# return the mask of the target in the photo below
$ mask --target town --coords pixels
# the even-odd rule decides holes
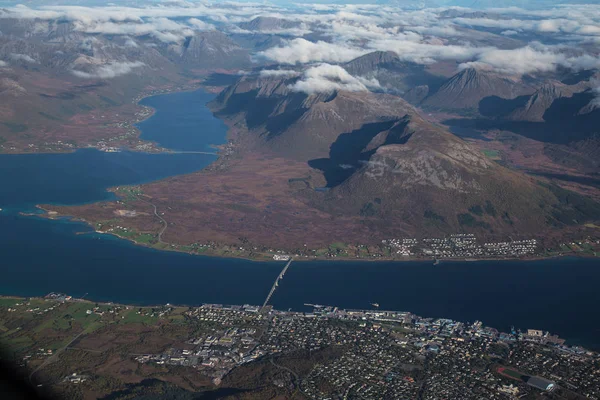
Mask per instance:
[[[571,346],[558,336],[539,329],[520,330],[512,327],[504,333],[479,321],[465,322],[442,318],[421,317],[410,312],[381,310],[376,303],[371,310],[344,309],[333,306],[306,304],[304,311],[276,310],[271,306],[206,304],[199,306],[156,305],[148,307],[92,302],[59,293],[50,293],[44,299],[0,298],[0,322],[5,328],[0,333],[0,339],[12,348],[15,361],[30,374],[68,394],[105,387],[106,379],[102,372],[90,372],[90,365],[124,365],[110,372],[114,391],[120,387],[117,379],[122,368],[124,382],[129,381],[133,370],[155,374],[159,372],[166,379],[174,375],[197,376],[213,387],[231,387],[231,376],[240,376],[270,368],[276,372],[262,383],[278,393],[299,393],[299,398],[318,399],[344,399],[402,398],[421,399],[457,398],[465,399],[576,398],[600,399],[600,353],[577,346]],[[30,332],[44,334],[35,340]],[[140,337],[132,332],[143,332]],[[144,348],[157,351],[139,351]],[[29,330],[21,329],[25,323]]]
[[[412,238],[406,239],[397,239],[383,240],[382,243],[392,248],[396,254],[403,256],[426,256],[438,258],[474,258],[497,257],[517,257],[536,254],[538,250],[538,244],[536,239],[519,240],[507,242],[491,242],[480,244],[474,234],[454,234],[444,238],[427,238],[420,240]]]
[[[202,336],[191,338],[183,348],[172,348],[162,354],[147,354],[136,357],[137,362],[177,365],[200,370],[218,384],[233,369],[261,358],[303,350],[314,353],[330,348],[338,349],[339,356],[330,356],[327,362],[317,363],[305,377],[294,378],[298,389],[310,399],[354,398],[359,399],[386,398],[422,398],[509,399],[551,392],[577,393],[588,398],[600,398],[600,358],[597,353],[578,347],[568,347],[562,339],[547,332],[533,329],[503,333],[480,322],[466,323],[446,319],[423,318],[407,312],[371,310],[350,310],[314,305],[311,312],[279,311],[250,305],[230,306],[208,304],[189,310],[186,315],[215,327]]]

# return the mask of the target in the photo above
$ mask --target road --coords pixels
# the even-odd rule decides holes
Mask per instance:
[[[278,364],[274,362],[272,358],[269,359],[269,360],[271,364],[277,368],[283,369],[284,370],[290,373],[294,378],[294,382],[295,390],[292,396],[292,399],[298,391],[301,391],[301,381],[299,375],[294,371],[284,366]]]
[[[157,210],[157,206],[149,201],[142,199],[138,196],[137,199],[152,206],[153,207],[155,216],[159,218],[159,219],[163,225],[161,229],[158,234],[158,242],[160,243],[164,243],[162,240],[162,236],[167,228],[168,227],[168,223],[167,222],[163,217],[158,214]]]
[[[53,362],[57,360],[59,355],[64,351],[83,334],[87,332],[84,330],[77,335],[68,343],[62,348],[57,350],[53,355],[46,360],[34,370],[33,370],[29,376],[29,380],[32,384],[33,382],[32,380],[34,375],[36,373],[43,368]]]
[[[177,154],[199,154],[214,155],[218,155],[218,154],[213,152],[195,151],[171,151],[168,153]]]

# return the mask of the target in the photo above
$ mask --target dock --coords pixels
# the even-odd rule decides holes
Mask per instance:
[[[293,260],[294,259],[290,259],[286,264],[276,279],[271,289],[262,306],[261,309],[264,309],[270,300],[275,291],[278,286],[279,282],[283,277],[291,264]]]

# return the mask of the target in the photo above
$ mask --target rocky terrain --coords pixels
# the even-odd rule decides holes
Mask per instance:
[[[312,186],[304,193],[312,205],[333,215],[361,217],[366,222],[396,235],[403,230],[408,234],[429,232],[435,234],[465,231],[492,234],[514,233],[533,234],[553,225],[558,226],[568,222],[562,216],[565,208],[551,188],[543,186],[526,176],[506,169],[491,160],[475,148],[442,128],[424,120],[416,109],[397,97],[384,94],[339,91],[324,94],[308,95],[294,92],[289,89],[294,79],[259,79],[243,78],[240,82],[222,93],[214,105],[217,114],[246,128],[255,149],[266,149],[284,157],[304,161],[324,174],[329,192],[315,192]],[[266,119],[262,121],[256,119],[255,107],[261,109]],[[278,117],[285,121],[283,127],[270,125]],[[481,214],[472,210],[486,209]]]
[[[493,96],[505,99],[512,99],[521,95],[526,94],[534,90],[534,88],[517,78],[505,76],[480,70],[475,68],[468,68],[461,71],[447,81],[434,93],[422,102],[426,106],[447,109],[478,109],[482,99]]]

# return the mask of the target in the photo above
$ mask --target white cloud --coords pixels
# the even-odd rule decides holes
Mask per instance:
[[[495,49],[486,51],[479,55],[475,63],[468,62],[461,65],[459,68],[464,68],[476,66],[487,65],[491,68],[499,72],[510,74],[522,74],[536,72],[545,72],[555,70],[556,66],[561,63],[562,55],[550,52],[538,51],[529,46],[521,48],[510,50],[505,50]]]
[[[260,73],[260,77],[291,77],[298,76],[300,73],[296,71],[292,70],[261,70]]]
[[[204,31],[214,30],[215,26],[209,23],[207,23],[203,21],[196,18],[191,18],[187,20],[187,23],[195,29],[195,30]]]
[[[138,46],[137,42],[131,38],[127,38],[124,44],[125,47],[133,48],[137,48]]]
[[[31,64],[37,63],[37,60],[30,56],[29,55],[16,53],[11,53],[9,56],[10,59],[14,61],[22,61],[28,63],[33,63]]]
[[[274,47],[264,51],[259,54],[271,60],[284,64],[308,63],[313,62],[343,62],[348,61],[365,54],[369,51],[368,50],[349,47],[345,45],[325,42],[326,41],[311,42],[302,38],[298,38],[287,42],[285,46],[281,47]]]
[[[379,83],[375,80],[368,80],[352,76],[346,70],[339,66],[324,63],[317,66],[307,69],[304,73],[301,80],[290,86],[291,91],[292,90],[306,93],[310,95],[317,93],[327,93],[339,90],[355,92],[369,91],[369,87],[379,87]]]
[[[87,72],[75,70],[72,70],[72,73],[76,76],[83,78],[90,79],[109,79],[128,74],[137,68],[145,66],[142,62],[137,61],[135,62],[113,62],[98,67],[92,72]]]
[[[600,35],[600,29],[596,21],[585,18],[578,19],[576,18],[559,18],[538,20],[526,19],[500,19],[478,18],[457,18],[452,21],[465,26],[491,28],[526,31],[549,34],[566,33],[582,35]]]
[[[489,48],[474,47],[469,45],[449,45],[422,43],[400,39],[388,39],[374,41],[368,44],[373,50],[388,51],[392,51],[399,55],[400,59],[421,64],[431,64],[437,61],[444,60],[468,61]]]
[[[562,65],[575,70],[581,70],[600,69],[600,56],[593,56],[585,54],[584,55],[575,57],[570,57],[565,59]]]
[[[569,57],[563,53],[558,52],[547,46],[534,43],[533,44],[520,48],[508,50],[492,49],[483,52],[477,56],[475,61],[467,62],[460,65],[459,69],[470,68],[468,67],[484,68],[507,74],[523,74],[541,72],[548,72],[556,70],[557,66],[561,66],[577,70],[600,68],[600,58],[587,55]]]
[[[397,5],[369,4],[302,5],[290,8],[261,3],[203,2],[177,1],[137,2],[146,6],[132,7],[111,5],[103,7],[63,6],[43,6],[36,9],[20,6],[0,10],[0,18],[17,17],[44,20],[60,19],[72,22],[76,30],[85,33],[123,35],[125,46],[153,46],[139,37],[147,34],[164,43],[180,43],[194,32],[215,29],[213,22],[220,28],[219,22],[225,23],[229,32],[247,33],[231,24],[250,21],[258,16],[278,18],[295,23],[284,25],[292,28],[276,29],[265,33],[300,36],[313,31],[321,40],[314,42],[298,37],[256,54],[282,64],[329,63],[343,63],[374,50],[394,51],[402,60],[425,64],[448,60],[463,63],[462,67],[475,66],[505,73],[521,73],[552,70],[558,65],[576,69],[597,68],[597,47],[600,43],[600,7],[592,5],[574,5],[532,10],[510,8],[486,10],[488,17],[478,18],[467,8],[451,7],[466,14],[462,17],[440,18],[440,12],[449,8],[403,8]],[[471,27],[476,30],[497,29],[505,36],[533,32],[543,39],[560,39],[569,44],[569,48],[541,48],[533,44],[514,50],[498,49],[510,40],[488,34],[480,34],[464,27]],[[507,61],[514,56],[514,66]],[[83,43],[91,48],[93,42]],[[587,45],[576,48],[581,42]]]
[[[94,22],[92,23],[79,21],[75,23],[75,30],[88,33],[96,33],[118,35],[129,35],[133,36],[152,35],[161,41],[169,43],[182,41],[185,37],[193,34],[192,29],[188,26],[174,21],[167,18],[153,18],[143,22]]]
[[[595,109],[600,108],[600,82],[596,81],[595,83],[596,87],[592,89],[592,93],[596,96],[595,97],[591,102],[590,105],[591,109]]]

